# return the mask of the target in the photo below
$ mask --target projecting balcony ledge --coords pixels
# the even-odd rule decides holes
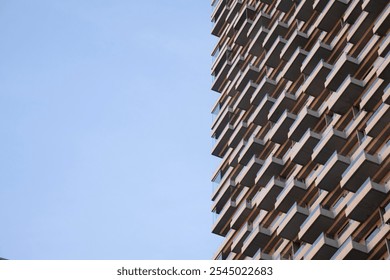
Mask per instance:
[[[282,50],[281,53],[280,57],[284,60],[286,61],[290,60],[292,55],[305,46],[307,42],[309,36],[305,33],[298,30],[295,30],[294,32],[286,43],[286,44]]]
[[[235,88],[236,90],[241,92],[247,88],[248,84],[257,79],[259,75],[260,71],[260,69],[250,64],[249,64],[238,80]],[[258,85],[256,84],[255,84],[256,86]]]
[[[257,206],[259,209],[263,209],[267,211],[269,211],[273,210],[275,206],[276,198],[278,196],[285,186],[285,182],[283,180],[277,179],[273,177],[266,186],[259,191],[253,199],[253,201]]]
[[[292,161],[296,163],[301,165],[305,165],[311,160],[311,156],[313,152],[313,149],[317,144],[321,138],[321,135],[314,132],[309,129],[307,131],[300,140],[300,141],[295,144],[290,151],[290,157]]]
[[[326,44],[319,40],[313,47],[308,54],[306,58],[303,62],[301,68],[301,72],[305,74],[306,75],[310,75],[316,67],[321,60],[326,60],[329,56],[331,53],[333,49],[330,45]],[[327,73],[323,74],[327,76]],[[331,67],[329,67],[329,72]],[[322,80],[325,80],[325,76],[324,79]]]
[[[270,67],[275,68],[278,66],[281,60],[280,59],[280,54],[282,49],[287,42],[287,41],[280,36],[275,40],[275,41],[272,46],[267,53],[267,54],[264,59],[264,64]]]
[[[277,82],[265,76],[261,81],[259,85],[253,95],[250,101],[252,105],[258,105],[262,99],[263,102],[266,95],[271,95],[271,94],[275,89],[277,85]]]
[[[365,183],[364,183],[350,200],[347,204],[346,212],[346,216],[351,219],[361,222],[364,222],[380,205],[387,196],[389,192],[389,185],[383,185],[373,182],[368,178]]]
[[[224,85],[226,81],[226,76],[229,71],[230,71],[232,64],[232,62],[230,61],[226,61],[223,65],[221,69],[215,77],[211,88],[213,91],[220,92],[222,91],[222,85]]]
[[[281,12],[287,13],[293,5],[293,1],[291,0],[278,0],[275,8],[278,10],[283,11]]]
[[[386,36],[388,31],[388,27],[389,25],[388,20],[390,12],[390,5],[387,5],[386,7],[378,17],[374,25],[373,29],[374,33],[375,33],[382,36]]]
[[[252,26],[249,29],[247,33],[247,37],[254,39],[255,35],[256,37],[259,31],[262,27],[268,26],[271,20],[271,15],[267,14],[262,11],[260,11],[257,16],[253,22]]]
[[[368,251],[370,252],[381,242],[389,235],[390,231],[390,225],[388,224],[383,224],[379,229],[377,233],[368,241],[366,246],[367,246]]]
[[[311,0],[307,1],[301,1],[298,5],[296,9],[295,16],[296,19],[303,21],[307,21],[312,15],[313,8],[313,4],[314,0]]]
[[[231,244],[232,252],[236,253],[240,253],[241,251],[241,249],[245,240],[252,231],[252,224],[250,224],[246,223],[233,239],[232,246]]]
[[[264,50],[262,44],[265,38],[270,31],[266,28],[263,26],[262,26],[255,37],[254,38],[251,42],[248,48],[248,53],[256,56],[260,56]]]
[[[269,183],[270,179],[276,174],[279,174],[282,170],[284,166],[285,162],[281,159],[277,158],[273,156],[269,156],[264,162],[264,163],[258,172],[256,177],[255,179],[255,183],[256,185],[265,186]]]
[[[342,115],[346,113],[360,96],[364,90],[365,82],[355,79],[348,75],[347,77],[337,90],[337,91],[332,94],[328,101],[328,108],[332,111]]]
[[[338,22],[347,8],[349,6],[347,6],[350,1],[348,0],[333,0],[328,2],[324,9],[317,20],[314,24],[318,28],[323,31],[330,32],[334,26],[336,21],[337,22]]]
[[[227,144],[227,142],[232,134],[234,130],[234,126],[229,124],[222,132],[220,136],[217,140],[217,141],[212,150],[212,155],[217,156],[222,158],[226,150]]]
[[[235,181],[231,179],[226,179],[224,182],[219,185],[217,189],[213,192],[212,197],[212,201],[215,201],[212,205],[211,209],[215,209],[218,214],[221,212],[225,204],[226,204],[230,197],[231,191],[231,189],[235,189],[236,185]]]
[[[285,110],[290,111],[291,111],[294,105],[296,104],[297,98],[296,96],[285,91],[283,91],[276,100],[269,112],[268,116],[268,120],[272,121],[273,122],[277,122]]]
[[[359,66],[359,60],[348,55],[349,54],[343,53],[332,68],[333,68],[326,78],[325,85],[325,87],[332,91],[337,91],[340,86],[347,76],[355,73],[355,72]]]
[[[232,229],[238,230],[246,220],[248,216],[252,211],[254,207],[252,206],[254,206],[252,202],[248,200],[244,200],[246,201],[243,201],[237,210],[232,218],[231,224],[230,224]]]
[[[343,146],[345,145],[347,137],[346,133],[344,131],[340,131],[330,126],[324,131],[322,138],[315,148],[314,148],[312,156],[312,160],[316,162],[324,165],[326,162],[335,151],[340,151]]]
[[[295,121],[290,128],[288,135],[288,139],[289,138],[295,142],[300,141],[304,134],[308,133],[308,129],[313,129],[316,124],[317,124],[321,114],[317,111],[312,110],[305,106],[298,114],[296,119]]]
[[[332,70],[333,66],[321,60],[317,65],[309,76],[305,81],[302,86],[302,90],[308,94],[313,96],[316,97],[320,95],[325,86],[324,84],[326,78],[330,72]]]
[[[368,252],[367,246],[364,245],[359,243],[352,240],[352,237],[349,237],[344,243],[337,251],[333,256],[331,259],[334,260],[363,260],[367,258]]]
[[[286,110],[281,116],[276,123],[269,132],[271,136],[271,141],[272,141],[279,144],[283,144],[287,139],[287,135],[290,128],[292,124],[295,120],[297,116],[291,113]]]
[[[237,102],[234,104],[233,109],[233,110],[237,110],[235,109],[239,108],[243,110],[248,110],[250,107],[250,100],[252,96],[258,85],[251,80],[250,80],[242,91],[238,98]]]
[[[309,215],[309,210],[300,206],[299,206],[295,203],[289,210],[277,229],[277,235],[278,235],[289,240],[294,240],[296,237],[300,229],[300,227]]]
[[[279,75],[284,78],[290,81],[294,81],[300,77],[301,73],[301,66],[308,54],[308,52],[298,47],[288,60],[286,59],[287,63]]]
[[[226,205],[216,221],[213,226],[212,231],[215,234],[217,234],[221,236],[225,236],[228,230],[226,230],[228,223],[236,209],[236,205],[235,201],[231,200],[230,200],[229,204]]]
[[[318,176],[315,181],[316,186],[321,189],[328,191],[332,191],[339,183],[342,177],[343,172],[346,170],[350,163],[350,158],[342,156],[335,152],[329,159],[322,168],[319,172]]]
[[[253,230],[246,239],[243,244],[242,251],[244,255],[252,257],[257,253],[259,249],[264,248],[270,240],[272,235],[272,234],[271,230],[261,227],[263,226],[257,225]]]
[[[305,195],[308,188],[308,186],[302,181],[297,180],[293,178],[291,178],[286,182],[286,186],[278,196],[276,199],[275,208],[280,211],[287,213],[293,205],[301,199],[302,199],[304,195]]]
[[[305,242],[312,244],[318,238],[321,233],[326,232],[333,223],[335,217],[333,212],[329,210],[324,209],[321,205],[318,205],[310,214],[303,224],[300,228],[300,230],[298,234],[298,238]]]
[[[268,121],[267,114],[270,109],[276,100],[268,95],[264,96],[259,105],[257,105],[255,110],[250,117],[248,121],[250,123],[254,123],[260,126],[264,126]]]
[[[386,206],[385,210],[385,214],[384,212],[383,217],[384,223],[388,223],[390,220],[390,203]]]
[[[259,155],[261,151],[262,151],[266,144],[266,141],[259,139],[255,137],[252,137],[248,142],[242,151],[238,159],[238,163],[242,165],[247,165],[249,161],[253,156],[258,155]]]
[[[329,260],[339,248],[340,247],[338,241],[330,238],[326,236],[326,235],[322,233],[317,239],[305,255],[303,259],[314,260]]]
[[[260,159],[255,156],[253,156],[251,160],[248,163],[241,171],[237,176],[236,178],[236,182],[242,185],[250,187],[255,185],[255,181],[256,175],[259,170],[264,163],[264,161]]]
[[[370,177],[373,177],[377,171],[380,167],[381,161],[378,156],[371,155],[367,153],[363,150],[353,161],[348,168],[342,175],[342,178],[340,182],[341,187],[352,192],[356,192],[361,185]]]
[[[237,76],[241,70],[240,70],[242,65],[245,60],[245,57],[241,55],[238,55],[234,60],[232,66],[229,71],[225,76],[228,80],[233,81]]]
[[[367,134],[372,137],[376,137],[379,135],[389,122],[390,116],[390,111],[389,109],[390,105],[386,104],[387,103],[382,103],[380,107],[377,110],[370,118],[367,122],[367,124],[365,130],[366,134]]]
[[[243,136],[246,132],[248,128],[248,125],[246,121],[241,121],[237,126],[231,136],[228,142],[228,146],[232,148],[236,148],[237,146],[243,138]]]
[[[270,50],[270,49],[274,44],[278,37],[283,38],[287,31],[289,26],[285,23],[281,21],[277,20],[279,21],[276,21],[269,31],[269,32],[262,43],[263,48],[266,50]],[[283,39],[285,44],[286,40]]]
[[[225,6],[225,7],[221,8],[223,9],[222,11],[216,19],[214,15],[212,16],[212,20],[214,23],[214,25],[212,29],[211,34],[218,37],[221,35],[222,29],[225,23],[226,16],[229,10],[229,8]]]
[[[253,20],[249,19],[246,19],[237,33],[235,42],[237,45],[244,46],[246,45],[249,39],[249,38],[247,35],[248,32],[253,23]]]

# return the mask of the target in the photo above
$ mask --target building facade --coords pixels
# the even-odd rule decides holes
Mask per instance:
[[[389,19],[390,5],[386,0],[213,0],[212,34],[219,38],[212,55],[212,90],[220,93],[213,109],[212,137],[214,141],[211,154],[220,158],[220,163],[213,176],[212,210],[215,217],[212,232],[225,238],[213,257],[220,259],[389,259],[390,237],[390,208],[389,163],[390,143],[389,34]]]

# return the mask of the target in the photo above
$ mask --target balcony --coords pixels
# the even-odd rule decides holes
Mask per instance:
[[[260,81],[259,86],[258,86],[251,99],[251,104],[256,105],[258,105],[259,104],[261,100],[263,100],[266,95],[271,95],[276,88],[277,84],[277,81],[271,79],[266,76]]]
[[[231,70],[232,62],[227,60],[223,65],[221,68],[221,69],[217,74],[213,73],[214,80],[213,81],[211,89],[214,91],[219,92],[219,93],[222,92],[222,87],[226,82],[226,77],[227,73]]]
[[[383,95],[384,89],[387,84],[386,82],[385,84],[383,79],[376,78],[374,82],[369,86],[366,88],[364,93],[362,97],[361,96],[361,101],[359,105],[360,107],[361,108],[367,111],[373,111],[378,103],[381,99]]]
[[[266,186],[259,191],[253,199],[253,201],[257,206],[258,208],[263,209],[267,211],[270,211],[274,209],[277,195],[278,196],[285,186],[285,182],[283,180],[277,179],[273,177]]]
[[[221,236],[225,236],[228,231],[227,227],[231,218],[233,214],[236,210],[236,203],[234,200],[230,200],[225,206],[219,215],[216,221],[213,226],[212,231],[215,234],[217,234]]]
[[[285,23],[281,21],[277,20],[274,24],[270,29],[269,32],[262,43],[263,48],[266,50],[270,50],[270,49],[274,44],[277,38],[279,37],[283,38],[286,33],[288,29],[288,25]]]
[[[287,13],[293,5],[293,1],[291,0],[278,0],[275,8],[280,11],[285,12],[283,13]]]
[[[332,111],[342,115],[347,113],[347,112],[356,101],[361,95],[364,89],[365,83],[362,81],[355,79],[350,76],[348,76],[337,90],[337,91],[333,92],[331,96],[328,101],[328,108]]]
[[[306,208],[297,205],[297,203],[294,203],[294,204],[289,210],[277,229],[277,235],[281,236],[283,238],[290,240],[294,240],[296,237],[300,229],[300,227],[309,215],[309,210]]]
[[[255,111],[252,114],[248,120],[249,123],[254,123],[258,125],[263,126],[268,122],[268,120],[267,116],[270,109],[276,101],[276,99],[272,98],[267,93],[256,107]]]
[[[268,26],[270,22],[272,17],[268,14],[267,14],[262,11],[260,11],[254,20],[252,25],[249,29],[247,35],[247,36],[253,40],[255,36],[257,36],[261,28],[264,27]]]
[[[241,203],[241,204],[237,210],[232,218],[231,224],[231,228],[238,230],[247,219],[249,214],[251,213],[254,207],[254,204],[249,200],[243,200]]]
[[[266,141],[259,139],[255,137],[251,137],[246,145],[243,149],[238,159],[238,163],[242,165],[247,165],[250,159],[255,155],[259,155],[261,151],[262,151],[266,144]]]
[[[306,165],[311,160],[311,156],[313,152],[313,149],[321,139],[321,135],[314,132],[309,129],[307,131],[300,140],[300,141],[296,143],[293,147],[290,152],[290,157],[292,161],[298,164],[302,165]]]
[[[333,256],[331,260],[362,260],[367,259],[368,254],[368,250],[366,246],[357,242],[353,241],[352,237],[349,237],[344,243],[336,252]]]
[[[288,134],[288,138],[296,142],[300,140],[307,131],[309,129],[313,129],[318,122],[321,115],[322,114],[318,111],[314,111],[306,106],[301,109],[301,110],[298,114],[296,119],[295,121],[291,126]]]
[[[334,254],[338,249],[339,247],[338,241],[330,238],[326,236],[326,235],[322,233],[313,244],[309,250],[307,252],[304,257],[304,259],[315,260],[329,260]]]
[[[232,252],[237,253],[237,254],[241,252],[241,249],[243,245],[243,243],[247,237],[252,231],[252,224],[248,223],[246,223],[239,231],[233,239],[232,246],[231,244]]]
[[[301,68],[301,72],[305,74],[305,75],[309,75],[313,72],[316,67],[322,67],[320,66],[322,65],[318,66],[322,58],[322,60],[326,60],[329,56],[331,53],[333,49],[331,46],[324,43],[320,40],[313,46],[313,47],[308,54],[306,58],[303,62]],[[329,72],[332,66],[328,65],[327,65],[329,69],[328,73]],[[324,74],[326,77],[327,73]],[[324,79],[322,80],[325,80],[325,76]]]
[[[271,139],[274,142],[279,144],[283,144],[287,139],[287,135],[290,128],[292,124],[295,120],[297,116],[291,113],[286,110],[280,117],[270,131]]]
[[[279,174],[282,170],[285,164],[283,160],[275,157],[273,156],[269,156],[264,162],[257,174],[257,175],[255,179],[255,184],[258,185],[262,186],[266,186],[270,180],[275,174]]]
[[[275,208],[279,211],[283,211],[281,212],[287,213],[290,209],[296,202],[301,200],[306,193],[308,187],[304,182],[291,178],[286,182],[286,186],[278,196],[276,199]]]
[[[224,179],[226,180],[222,181],[218,188],[212,195],[212,199],[214,202],[211,209],[215,209],[216,213],[220,213],[225,205],[228,201],[230,198],[232,188],[233,190],[236,186],[236,184],[234,180],[230,179]]]
[[[269,34],[270,30],[269,30],[263,26],[262,26],[250,44],[248,48],[248,53],[256,56],[260,56],[264,50],[264,49],[262,46],[262,44],[267,35]]]
[[[368,178],[351,199],[348,201],[347,206],[345,213],[348,218],[361,222],[364,222],[380,205],[387,196],[389,192],[389,186],[385,185],[378,184],[372,181]]]
[[[241,75],[241,76],[238,80],[236,86],[236,90],[242,92],[249,83],[257,79],[260,74],[260,69],[250,64],[249,64]]]
[[[234,130],[234,128],[233,126],[229,124],[225,128],[222,132],[217,141],[212,149],[212,155],[222,158],[225,152],[226,152],[227,144],[228,141]]]
[[[388,224],[382,224],[375,233],[369,236],[370,237],[366,239],[366,245],[369,252],[373,251],[380,243],[381,242],[389,236],[390,230],[390,225]]]
[[[297,6],[295,14],[295,18],[302,21],[305,21],[309,20],[312,15],[313,11],[313,4],[314,0],[308,0],[304,1],[301,1]]]
[[[309,216],[302,225],[298,234],[298,238],[305,242],[313,244],[320,235],[322,233],[326,232],[333,223],[335,217],[333,212],[324,208],[319,204],[314,210],[312,210]]]
[[[298,49],[302,49],[306,44],[308,40],[309,36],[305,33],[298,30],[295,30],[289,39],[284,47],[281,52],[281,58],[286,61],[290,60],[292,55]]]
[[[356,192],[359,188],[366,180],[368,178],[374,176],[380,167],[381,162],[378,156],[371,155],[362,150],[353,160],[347,170],[342,174],[342,178],[340,182],[341,187],[352,192]]]
[[[247,84],[245,88],[244,88],[239,96],[237,101],[233,107],[233,110],[236,110],[238,108],[242,109],[243,110],[248,110],[250,107],[250,100],[252,96],[258,85],[250,80]]]
[[[317,65],[309,76],[305,81],[302,87],[303,92],[315,97],[318,97],[325,87],[324,83],[333,66],[321,60]]]
[[[264,163],[264,161],[260,159],[255,156],[253,156],[251,160],[248,163],[241,171],[237,176],[236,178],[236,182],[242,185],[247,186],[249,187],[254,186],[255,182],[256,175],[259,170]]]
[[[276,68],[279,64],[281,60],[280,59],[280,55],[281,51],[287,42],[287,41],[280,36],[274,41],[274,42],[268,51],[263,61],[265,65],[270,66],[268,67]]]
[[[389,122],[388,121],[390,118],[390,111],[389,109],[390,105],[386,104],[387,103],[382,103],[380,106],[367,122],[367,124],[365,130],[366,134],[367,134],[372,137],[376,137],[379,135]]]
[[[350,163],[350,159],[341,155],[335,152],[333,154],[318,173],[318,175],[315,181],[316,186],[319,188],[330,192],[336,188],[340,181],[342,177],[343,172],[346,170]]]
[[[283,91],[276,100],[269,112],[268,116],[268,120],[272,121],[273,122],[277,122],[280,117],[285,110],[291,111],[292,109],[295,105],[297,100],[296,96],[285,91]]]
[[[324,8],[314,25],[321,30],[328,32],[330,32],[334,26],[335,22],[339,21],[343,14],[347,8],[347,6],[350,1],[348,0],[332,0],[328,2],[328,3]]]
[[[247,256],[253,257],[258,251],[260,249],[265,247],[270,240],[272,235],[272,232],[268,229],[264,228],[260,225],[257,225],[248,236],[244,242],[242,248],[242,252]]]
[[[309,53],[299,47],[295,50],[295,51],[287,61],[287,63],[283,69],[280,74],[281,76],[282,77],[290,81],[294,81],[298,79],[301,74],[301,66],[303,62],[306,58],[308,54]]]
[[[343,53],[332,68],[331,72],[329,74],[326,78],[325,85],[325,87],[332,91],[337,91],[340,86],[345,79],[350,75],[352,75],[355,73],[359,66],[359,60],[348,55],[349,54]]]
[[[345,144],[347,139],[347,135],[344,131],[340,131],[330,126],[324,131],[322,138],[313,151],[312,160],[316,162],[321,164],[325,164],[326,162],[335,151],[339,152]]]
[[[229,11],[229,9],[230,8],[226,7],[225,1],[220,1],[215,8],[213,13],[212,16],[212,21],[214,24],[211,33],[212,34],[215,36],[219,37],[221,35],[222,29],[222,28],[224,25],[226,17]]]
[[[243,138],[243,135],[247,132],[248,126],[247,122],[245,121],[240,121],[236,127],[230,138],[228,142],[228,146],[232,148],[236,148],[237,146]]]

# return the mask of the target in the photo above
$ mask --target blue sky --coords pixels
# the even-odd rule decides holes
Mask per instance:
[[[210,53],[215,42],[210,33],[210,1],[154,0],[143,1],[127,0],[35,0],[5,0],[0,2],[0,130],[0,256],[11,259],[210,259],[222,240],[211,234],[212,216],[210,212],[211,175],[217,162],[210,155],[210,110],[218,95],[210,91]]]

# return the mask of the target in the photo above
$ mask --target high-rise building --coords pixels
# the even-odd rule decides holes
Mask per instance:
[[[211,154],[220,158],[220,164],[213,176],[212,210],[215,216],[212,232],[225,238],[216,252],[214,259],[389,259],[390,235],[390,196],[389,187],[390,147],[389,30],[390,4],[385,0],[213,0],[212,34],[218,37],[218,42],[212,52],[212,88],[219,96],[213,109],[212,137],[215,141]]]

